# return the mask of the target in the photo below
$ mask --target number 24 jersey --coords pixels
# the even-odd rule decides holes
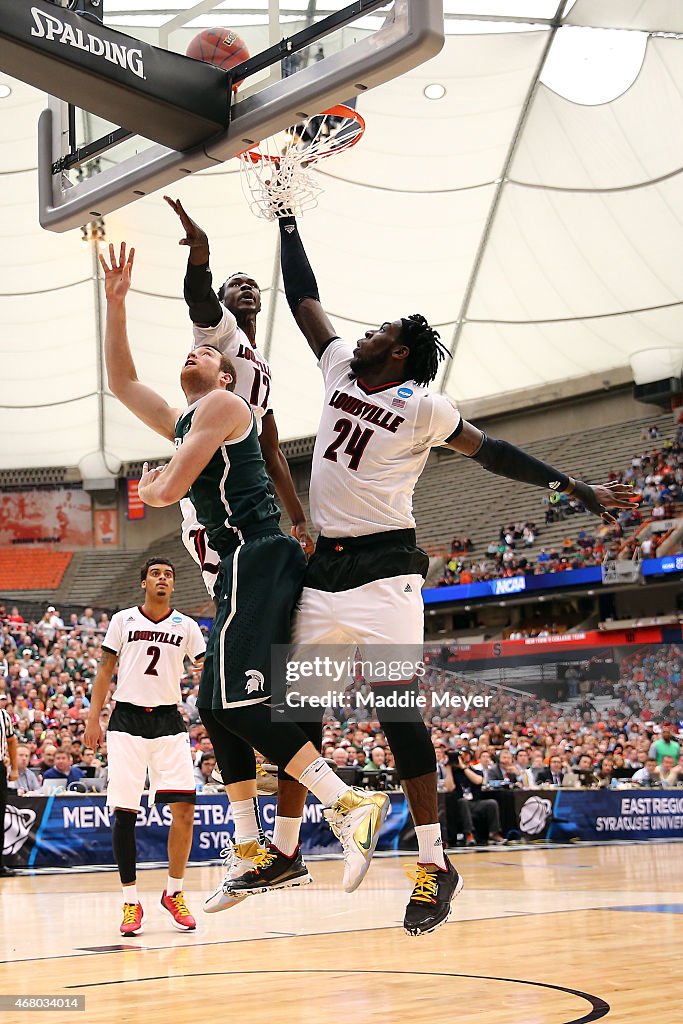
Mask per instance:
[[[456,436],[461,428],[461,415],[449,399],[411,381],[391,383],[379,388],[366,387],[362,380],[351,375],[352,348],[337,337],[324,350],[319,363],[325,382],[324,405],[314,450],[310,490],[311,513],[314,525],[324,535],[330,537],[358,536],[416,527],[412,508],[415,485],[426,463],[430,449]]]

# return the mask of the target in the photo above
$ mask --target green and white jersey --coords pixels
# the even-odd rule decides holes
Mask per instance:
[[[193,507],[199,524],[204,527],[209,542],[221,558],[233,551],[238,544],[249,538],[279,527],[280,511],[275,502],[265,468],[258,436],[257,422],[252,413],[250,425],[241,437],[221,444],[209,462],[191,486],[187,496]],[[175,431],[176,447],[180,446],[190,429],[195,412],[202,398],[186,409],[177,422]]]

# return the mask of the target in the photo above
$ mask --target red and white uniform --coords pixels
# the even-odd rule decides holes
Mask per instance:
[[[312,521],[315,527],[326,537],[360,536],[415,527],[412,506],[415,485],[426,463],[431,447],[441,445],[456,432],[461,420],[460,413],[450,400],[412,382],[395,383],[378,389],[366,388],[360,379],[350,379],[351,347],[340,339],[334,339],[325,350],[319,363],[325,382],[325,400],[313,455],[310,491]]]
[[[206,644],[200,628],[193,619],[173,609],[158,623],[149,618],[136,606],[118,612],[113,616],[102,644],[104,649],[118,656],[118,679],[113,699],[145,707],[176,704],[181,700],[180,681],[183,674],[185,657],[195,662],[205,654]]]
[[[319,364],[325,381],[324,407],[314,449],[310,489],[312,522],[325,538],[364,537],[415,528],[412,505],[414,489],[432,447],[439,446],[457,434],[462,419],[452,401],[413,382],[398,382],[374,389],[351,377],[352,348],[337,338],[326,347]],[[298,644],[336,643],[422,645],[425,619],[420,591],[424,580],[419,572],[398,573],[355,585],[352,561],[344,587],[334,592],[305,586],[295,623],[294,638]]]
[[[118,657],[117,684],[114,697],[117,704],[111,717],[107,737],[109,773],[107,800],[109,806],[134,810],[140,806],[140,798],[149,774],[150,805],[154,799],[194,799],[195,782],[189,736],[176,706],[181,699],[180,682],[186,656],[194,662],[202,658],[206,648],[204,637],[195,620],[173,609],[159,622],[147,617],[138,606],[118,612],[113,616],[103,642],[103,648]],[[148,724],[153,726],[152,735],[143,735]]]

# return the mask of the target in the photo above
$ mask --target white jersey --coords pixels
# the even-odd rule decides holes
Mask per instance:
[[[259,432],[263,416],[273,411],[270,403],[271,373],[268,363],[238,325],[235,316],[223,305],[223,314],[220,322],[214,327],[202,327],[193,324],[194,348],[204,344],[212,344],[232,360],[237,374],[235,392],[249,403],[256,418]],[[189,499],[182,499],[180,505],[183,518],[181,531],[184,544],[192,558],[200,567],[209,596],[213,597],[215,583],[221,559],[209,543],[204,529],[197,520],[194,508]]]
[[[204,637],[197,623],[191,618],[173,609],[158,623],[147,617],[140,607],[132,607],[118,612],[113,616],[102,645],[104,649],[118,656],[118,676],[114,699],[145,707],[176,704],[180,699],[180,680],[183,674],[185,656],[196,662],[204,655],[206,648]]]
[[[325,381],[325,401],[313,455],[310,491],[312,522],[322,534],[329,537],[357,536],[415,527],[412,506],[414,488],[427,460],[430,450],[456,435],[462,421],[459,411],[450,400],[410,381],[393,383],[379,388],[370,388],[350,376],[351,347],[337,337],[326,347],[319,364]]]
[[[268,363],[238,325],[235,316],[223,305],[223,314],[220,322],[215,327],[203,327],[193,324],[194,348],[204,344],[213,345],[233,361],[237,376],[235,393],[245,399],[252,408],[260,427],[260,421],[265,414],[273,410],[270,401],[271,371]]]

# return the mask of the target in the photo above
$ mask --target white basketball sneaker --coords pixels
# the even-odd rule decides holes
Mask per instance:
[[[346,892],[353,892],[358,888],[367,872],[378,841],[380,831],[389,811],[390,799],[386,794],[378,792],[369,792],[356,788],[351,788],[329,808],[324,810],[323,814],[331,829],[342,845],[344,856],[344,868],[343,887]]]
[[[221,853],[224,865],[225,875],[219,886],[206,900],[203,908],[205,913],[214,913],[230,908],[243,901],[248,894],[232,894],[229,890],[229,885],[255,867],[255,858],[267,851],[257,840],[248,840],[236,844],[231,842]]]

